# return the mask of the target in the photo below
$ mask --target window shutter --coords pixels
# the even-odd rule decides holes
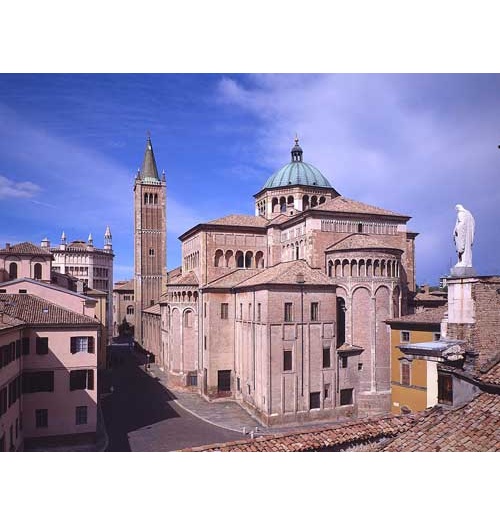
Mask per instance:
[[[70,350],[72,354],[74,354],[78,351],[76,351],[76,346],[77,340],[75,337],[71,337],[70,342],[71,342],[70,346]]]
[[[30,339],[29,337],[26,337],[22,338],[22,354],[25,355],[29,355],[30,349]]]
[[[88,337],[88,351],[89,353],[93,353],[95,352],[94,343],[94,337]]]
[[[87,372],[88,386],[88,390],[94,390],[94,371],[92,370],[88,370]]]

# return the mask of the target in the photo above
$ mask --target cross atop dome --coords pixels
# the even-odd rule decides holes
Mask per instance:
[[[297,133],[296,134],[294,141],[295,139],[295,144],[293,147],[291,151],[291,156],[292,162],[302,162],[303,160],[303,151],[299,144],[299,139]]]

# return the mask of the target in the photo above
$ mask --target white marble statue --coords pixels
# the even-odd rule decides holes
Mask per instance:
[[[472,267],[472,247],[474,239],[475,222],[471,213],[460,204],[456,204],[457,218],[454,231],[454,240],[458,257],[458,261],[455,267]]]

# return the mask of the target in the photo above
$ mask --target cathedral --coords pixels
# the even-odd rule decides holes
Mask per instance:
[[[390,336],[385,320],[406,314],[415,288],[414,241],[417,234],[408,230],[409,216],[353,200],[341,195],[315,166],[304,161],[304,153],[296,137],[289,162],[272,174],[254,196],[255,215],[229,215],[196,225],[180,236],[183,265],[166,273],[166,180],[159,178],[150,138],[134,185],[136,340],[168,374],[170,387],[189,390],[208,400],[234,399],[265,425],[364,417],[390,412]]]

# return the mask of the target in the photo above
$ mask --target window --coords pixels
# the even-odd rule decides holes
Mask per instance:
[[[192,372],[188,374],[187,378],[187,382],[188,386],[197,386],[197,374],[196,372]]]
[[[286,371],[291,371],[292,369],[292,351],[290,350],[285,350],[283,353],[283,370]]]
[[[319,304],[316,302],[312,302],[311,305],[310,317],[311,321],[318,321],[319,317]]]
[[[340,392],[340,405],[352,405],[353,403],[353,390],[352,388],[350,389],[341,389]]]
[[[293,321],[293,304],[291,303],[285,303],[284,306],[284,318],[285,322],[289,322]]]
[[[229,370],[218,370],[218,392],[230,392],[231,390],[231,371]]]
[[[21,376],[18,376],[8,384],[8,393],[9,397],[8,404],[9,407],[13,405],[20,397],[21,393]]]
[[[310,395],[310,409],[319,409],[320,407],[320,392],[311,392]]]
[[[401,331],[401,342],[410,342],[410,332],[408,331]]]
[[[228,303],[221,303],[221,319],[228,319]]]
[[[411,364],[407,362],[402,361],[401,364],[401,384],[404,385],[409,386],[410,384],[410,376]]]
[[[324,387],[324,399],[329,399],[330,397],[330,384],[325,384]]]
[[[70,391],[79,390],[94,390],[94,371],[91,369],[84,369],[82,370],[76,370],[70,371]]]
[[[76,425],[83,425],[87,424],[87,406],[78,406],[76,407],[75,416],[75,421]]]
[[[126,310],[127,315],[133,315],[134,313],[134,307],[132,305],[128,305],[130,306],[127,306],[127,312]]]
[[[28,337],[23,337],[22,340],[21,346],[23,355],[28,355],[30,351],[30,338]]]
[[[248,319],[251,320],[252,320],[252,305],[250,302],[248,305]]]
[[[258,303],[257,306],[257,321],[260,322],[261,320],[261,303]]]
[[[154,248],[149,248],[149,256],[153,256],[155,255],[155,251]]]
[[[240,303],[239,308],[239,318],[242,319],[243,319],[243,305],[244,304]]]
[[[207,348],[207,337],[205,334],[204,339],[204,350],[208,349]]]
[[[18,293],[19,292],[21,294],[27,294],[27,289],[19,289]]]
[[[54,371],[39,371],[37,372],[25,372],[22,377],[22,389],[23,393],[50,392],[54,391]]]
[[[241,384],[240,377],[237,377],[236,382],[237,380],[237,391],[240,392],[241,390]]]
[[[433,340],[435,341],[439,341],[440,339],[440,335],[441,337],[440,333],[434,333],[433,336]]]
[[[71,353],[74,354],[79,352],[83,352],[94,353],[94,337],[71,337]]]
[[[41,280],[42,278],[42,266],[40,263],[36,263],[34,266],[34,279]]]
[[[7,387],[6,387],[0,390],[0,416],[2,416],[7,410],[8,404]]]
[[[438,403],[442,404],[453,405],[453,380],[451,375],[438,373]]]
[[[21,355],[21,340],[16,340],[15,343],[15,355],[16,359],[19,359]]]
[[[44,354],[48,354],[48,337],[36,337],[36,354],[40,354],[40,355]]]
[[[323,368],[327,368],[331,367],[330,352],[330,348],[328,345],[327,347],[323,347]]]
[[[340,367],[343,368],[347,368],[348,366],[348,357],[346,356],[339,356]]]
[[[358,363],[358,371],[362,371],[363,369],[363,363]]]
[[[11,280],[17,279],[18,275],[17,263],[13,262],[9,264],[9,276]]]
[[[48,410],[46,409],[39,409],[35,410],[35,418],[36,428],[44,428],[48,427]]]
[[[193,325],[192,320],[193,322],[193,311],[189,310],[186,310],[184,314],[184,327],[187,328],[191,328]]]

